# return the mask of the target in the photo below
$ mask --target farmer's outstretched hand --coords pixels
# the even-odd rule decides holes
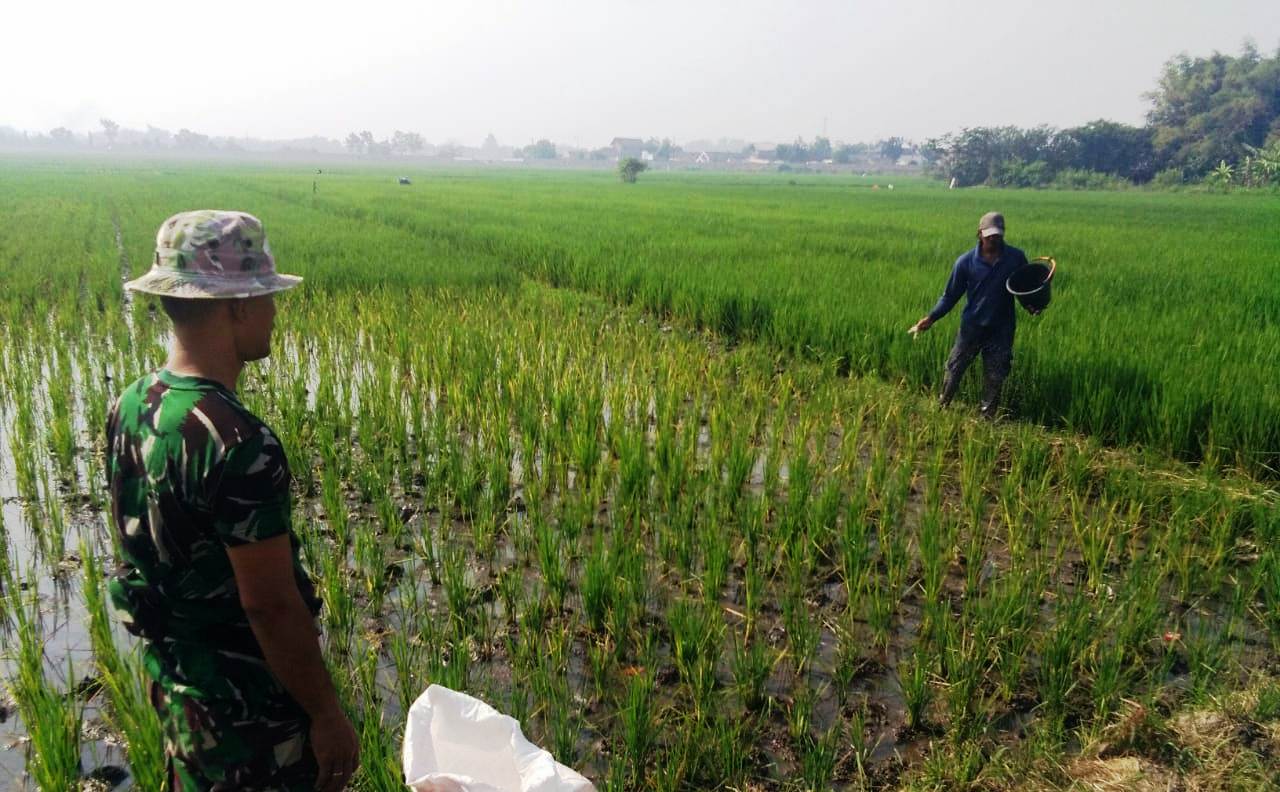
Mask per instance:
[[[907,331],[913,336],[928,329],[933,323],[929,316],[925,315]]]

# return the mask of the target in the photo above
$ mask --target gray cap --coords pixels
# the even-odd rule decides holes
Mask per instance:
[[[995,235],[999,235],[1003,236],[1005,231],[1005,223],[1003,215],[997,212],[988,212],[981,217],[979,224],[979,233],[983,238]]]

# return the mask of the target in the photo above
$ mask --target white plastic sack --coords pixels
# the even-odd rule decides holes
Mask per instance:
[[[519,722],[474,697],[433,684],[413,704],[409,710],[403,745],[403,770],[409,787],[417,792],[594,792],[594,786],[578,773],[556,762],[550,753],[534,745],[524,737]]]

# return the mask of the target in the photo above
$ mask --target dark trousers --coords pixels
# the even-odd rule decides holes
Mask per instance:
[[[989,327],[969,326],[962,324],[957,334],[955,342],[946,363],[944,381],[940,402],[943,406],[948,405],[959,388],[963,375],[977,355],[981,353],[983,361],[984,387],[981,411],[986,416],[993,418],[998,408],[1001,389],[1011,370],[1014,329],[1012,324]]]

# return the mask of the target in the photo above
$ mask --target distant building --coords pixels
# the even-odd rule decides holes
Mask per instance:
[[[636,138],[626,138],[616,137],[610,142],[610,147],[616,159],[621,160],[627,158],[640,158],[644,152],[644,141]]]

